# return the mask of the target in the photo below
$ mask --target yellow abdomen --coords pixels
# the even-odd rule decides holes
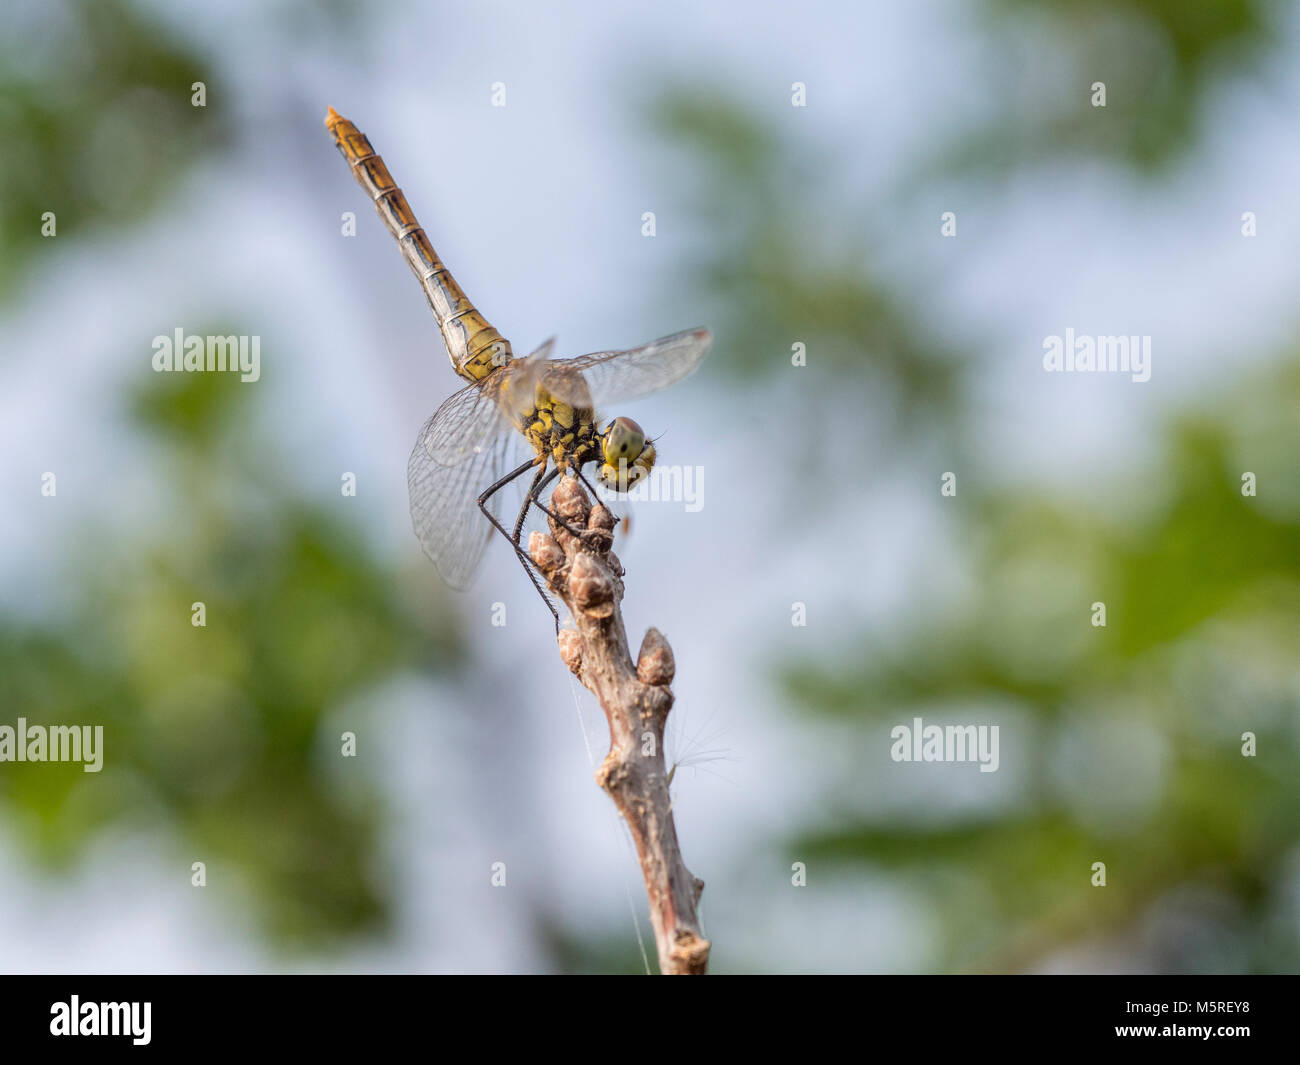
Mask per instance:
[[[438,256],[384,163],[355,125],[330,108],[325,121],[356,179],[372,199],[380,216],[399,244],[408,263],[420,282],[436,318],[454,368],[461,377],[471,381],[481,380],[511,359],[511,346],[473,305]]]

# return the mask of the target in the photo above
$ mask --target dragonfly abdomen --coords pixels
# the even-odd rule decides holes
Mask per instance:
[[[437,320],[455,371],[469,381],[481,380],[511,359],[511,346],[470,301],[439,257],[385,164],[356,126],[330,108],[325,122],[359,184],[367,191],[384,223],[397,240],[410,267],[419,280]]]

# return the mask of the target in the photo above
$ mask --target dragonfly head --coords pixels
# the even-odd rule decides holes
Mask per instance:
[[[603,461],[598,477],[603,486],[617,492],[627,492],[650,473],[656,457],[655,449],[640,426],[630,418],[618,417],[607,425],[601,436],[601,449]]]

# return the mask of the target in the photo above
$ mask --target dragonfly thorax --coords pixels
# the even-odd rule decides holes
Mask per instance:
[[[547,373],[537,385],[531,408],[523,412],[517,425],[540,458],[544,458],[563,470],[576,470],[586,463],[601,458],[600,435],[588,390],[580,375],[556,369]]]

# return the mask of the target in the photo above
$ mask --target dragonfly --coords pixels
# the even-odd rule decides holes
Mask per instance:
[[[325,122],[337,146],[418,279],[436,319],[454,371],[468,383],[445,401],[420,429],[408,463],[410,506],[415,535],[447,584],[462,591],[470,585],[493,532],[506,538],[560,628],[560,618],[520,541],[533,506],[568,527],[564,520],[541,502],[541,493],[560,475],[576,476],[596,495],[582,468],[594,462],[598,481],[612,492],[625,494],[651,474],[657,455],[654,442],[634,420],[620,415],[602,425],[596,407],[636,398],[669,386],[694,371],[712,346],[709,330],[698,328],[670,335],[633,349],[596,352],[574,358],[552,358],[555,342],[552,337],[526,358],[515,358],[511,346],[470,301],[437,254],[382,159],[357,127],[330,107]],[[500,510],[501,490],[532,472],[532,478],[511,529],[504,525]],[[510,458],[522,439],[531,454],[516,467]]]

